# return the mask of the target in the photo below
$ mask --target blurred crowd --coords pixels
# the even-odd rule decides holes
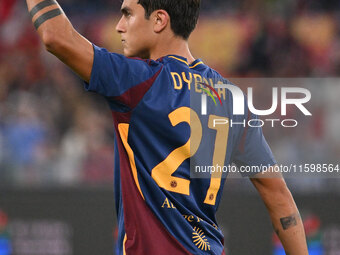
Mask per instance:
[[[39,185],[43,186],[60,185],[111,185],[113,178],[113,127],[110,111],[103,99],[95,95],[83,91],[82,82],[60,62],[44,50],[32,26],[24,1],[12,0],[1,0],[0,5],[0,185]],[[202,15],[197,28],[190,41],[194,54],[219,71],[226,77],[335,77],[340,75],[340,2],[336,0],[321,1],[315,0],[242,0],[238,1],[224,0],[202,0]],[[284,162],[301,162],[315,159],[326,163],[339,161],[340,149],[337,127],[340,117],[338,113],[339,101],[333,97],[335,91],[339,92],[340,85],[334,84],[327,87],[327,91],[314,86],[315,95],[319,95],[319,100],[314,106],[314,115],[313,120],[303,123],[303,128],[280,133],[279,129],[266,129],[265,133],[278,159]],[[92,42],[115,52],[121,53],[120,39],[115,30],[115,24],[119,17],[120,0],[85,1],[81,0],[60,0],[59,2],[77,30]],[[267,88],[259,86],[257,93],[261,94]]]

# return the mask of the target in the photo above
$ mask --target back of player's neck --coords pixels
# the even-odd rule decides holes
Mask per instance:
[[[150,58],[155,60],[168,55],[175,55],[180,56],[186,58],[189,63],[191,63],[195,60],[192,55],[189,49],[187,41],[181,40],[181,42],[173,42],[168,44],[164,44],[156,50],[154,51],[150,54]]]

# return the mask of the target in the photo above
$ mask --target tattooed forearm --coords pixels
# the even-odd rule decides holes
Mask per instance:
[[[293,214],[293,215],[286,217],[280,218],[280,221],[283,229],[285,230],[289,229],[289,228],[297,225],[297,223],[299,215],[297,214]]]
[[[56,1],[54,0],[44,0],[33,7],[30,11],[30,15],[32,18],[38,13],[42,10],[48,7],[55,5],[57,8],[54,9],[46,12],[36,18],[34,22],[34,26],[36,30],[45,22],[50,19],[51,19],[62,14],[62,12],[61,10],[58,6]]]
[[[35,20],[34,25],[35,29],[38,29],[40,26],[41,25],[48,20],[53,18],[62,14],[62,11],[59,9],[56,9],[49,11],[45,13]]]
[[[53,5],[57,5],[56,1],[54,0],[45,0],[41,2],[37,4],[37,5],[33,7],[29,13],[31,17],[32,19],[36,13],[37,14],[40,10],[41,10],[49,6]]]

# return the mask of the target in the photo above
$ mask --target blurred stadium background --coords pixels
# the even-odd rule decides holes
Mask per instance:
[[[115,222],[112,191],[113,179],[113,131],[110,111],[101,97],[83,92],[81,81],[60,62],[44,50],[34,30],[27,12],[25,2],[16,0],[0,0],[0,255],[12,254],[17,255],[59,255],[112,254]],[[338,77],[340,73],[340,0],[321,1],[317,0],[202,0],[201,16],[197,29],[192,36],[190,42],[193,53],[228,78],[280,77],[295,78],[300,77],[317,78]],[[340,100],[336,98],[340,93],[340,84],[336,80],[327,86],[314,88],[311,105],[313,117],[295,129],[285,130],[264,128],[265,135],[279,163],[339,163],[340,153]],[[219,214],[219,222],[223,227],[226,237],[227,254],[233,255],[260,254],[284,254],[272,230],[265,209],[248,180],[230,179],[227,183]],[[289,178],[287,182],[295,196],[305,222],[306,230],[312,255],[340,255],[340,179],[320,178]],[[115,52],[121,53],[120,37],[114,30],[119,17],[120,0],[60,0],[59,2],[77,30],[92,42]],[[260,85],[256,90],[256,95],[264,95],[269,88]]]

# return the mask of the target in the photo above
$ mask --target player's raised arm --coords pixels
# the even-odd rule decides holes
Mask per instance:
[[[293,255],[308,255],[306,240],[303,224],[299,212],[292,196],[281,174],[269,173],[270,172],[264,174],[260,173],[253,178],[251,180],[261,196],[269,212],[274,228],[284,247],[286,254]]]
[[[33,24],[46,48],[50,52],[56,56],[73,70],[84,80],[88,82],[90,80],[94,54],[92,44],[75,30],[59,5],[55,0],[26,0],[29,12],[31,16]]]

